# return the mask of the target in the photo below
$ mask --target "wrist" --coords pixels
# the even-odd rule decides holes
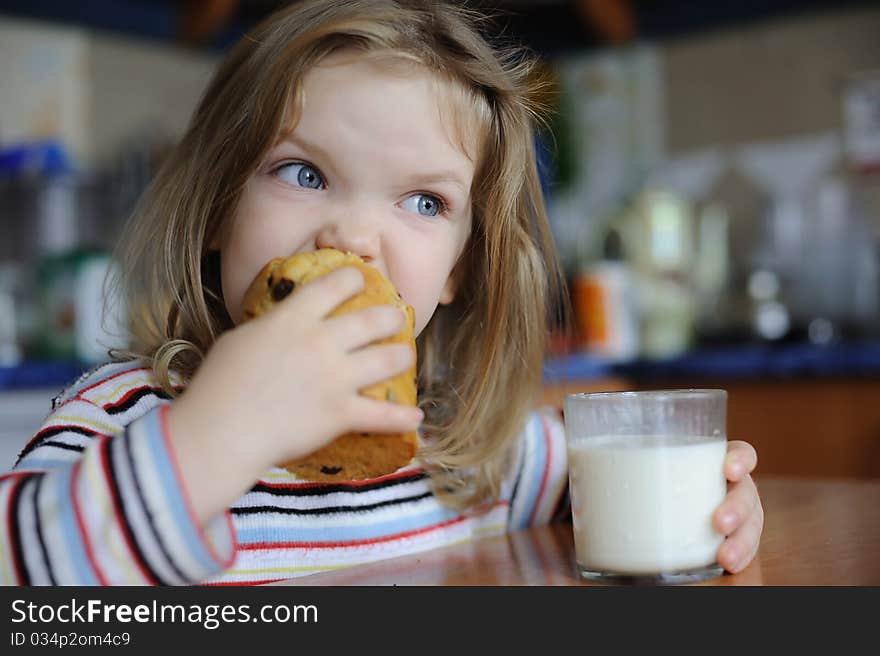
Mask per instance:
[[[251,484],[263,472],[273,464],[271,455],[263,453],[248,435],[243,433],[221,417],[200,411],[187,402],[185,394],[169,405],[166,417],[169,439],[179,459],[188,470],[198,469],[215,472],[224,472],[224,478],[234,485]]]

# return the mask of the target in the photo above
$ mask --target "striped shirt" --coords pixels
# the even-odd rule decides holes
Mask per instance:
[[[568,508],[566,461],[562,424],[552,412],[533,412],[524,426],[511,470],[503,481],[499,498],[485,513],[464,513],[444,507],[432,493],[427,474],[416,460],[390,475],[364,481],[321,483],[300,480],[280,467],[269,470],[225,512],[204,525],[194,519],[168,438],[164,417],[170,402],[150,369],[137,362],[105,364],[88,373],[52,401],[52,411],[22,451],[14,469],[0,478],[0,580],[5,584],[137,585],[142,584],[249,584],[264,583],[417,552],[547,522]],[[171,379],[182,390],[180,378]]]

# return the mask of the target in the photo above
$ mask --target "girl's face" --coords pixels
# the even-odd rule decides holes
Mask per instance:
[[[428,71],[412,65],[405,74],[375,62],[340,59],[337,54],[315,67],[304,77],[302,115],[295,128],[281,139],[246,185],[234,218],[221,236],[223,294],[229,314],[236,324],[242,321],[241,302],[247,287],[269,259],[327,247],[354,252],[391,279],[406,302],[414,308],[416,335],[426,326],[438,304],[450,304],[456,289],[451,273],[471,229],[470,192],[475,163],[457,146],[456,134],[441,117],[442,87]]]

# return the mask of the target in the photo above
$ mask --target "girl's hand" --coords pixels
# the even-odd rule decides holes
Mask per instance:
[[[728,571],[734,573],[742,571],[752,560],[757,552],[763,527],[764,513],[755,483],[750,475],[757,463],[757,454],[752,446],[742,441],[729,441],[728,452],[724,462],[724,470],[726,478],[729,482],[726,498],[713,515],[713,523],[716,529],[728,537],[719,549],[717,557],[718,563]]]
[[[179,466],[192,496],[195,511],[204,518],[224,508],[242,493],[270,466],[305,456],[345,432],[402,432],[416,429],[423,416],[419,409],[361,397],[358,390],[404,371],[412,365],[415,354],[407,344],[371,344],[377,340],[389,337],[401,330],[405,320],[402,310],[389,306],[375,306],[328,319],[327,315],[345,300],[363,289],[363,276],[354,267],[343,267],[299,288],[265,314],[230,331],[218,338],[182,396],[168,410],[169,437],[177,454]]]

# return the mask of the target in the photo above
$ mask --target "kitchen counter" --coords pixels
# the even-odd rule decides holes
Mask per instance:
[[[797,344],[775,346],[749,345],[700,350],[668,361],[637,362],[617,365],[604,364],[582,353],[548,359],[540,403],[561,409],[568,393],[694,388],[720,388],[728,391],[727,432],[729,438],[749,441],[758,451],[760,472],[777,475],[880,478],[880,342],[823,346]]]
[[[641,381],[684,379],[762,379],[782,379],[842,376],[880,376],[880,341],[819,346],[810,344],[765,345],[753,344],[697,349],[682,356],[665,360],[643,360],[626,363],[613,363],[605,362],[586,353],[576,353],[548,358],[545,364],[545,383],[554,384],[603,378],[623,378]]]
[[[610,363],[585,353],[574,353],[549,357],[545,362],[544,377],[546,384],[562,384],[572,381],[624,378],[631,380],[647,380],[679,378],[697,378],[750,379],[846,376],[880,376],[880,341],[822,346],[808,344],[770,345],[743,345],[698,349],[679,357],[663,360],[643,360],[627,363]],[[56,386],[60,389],[72,381],[87,369],[87,365],[74,361],[37,360],[11,366],[0,366],[0,392],[6,390]]]
[[[0,393],[11,390],[18,390],[38,388],[56,388],[58,392],[74,381],[87,370],[87,366],[76,361],[58,360],[34,360],[11,366],[0,366]]]
[[[800,344],[776,346],[748,345],[699,350],[676,359],[611,365],[579,353],[547,359],[541,402],[560,408],[566,394],[577,392],[698,387],[722,388],[728,390],[728,436],[750,442],[758,450],[760,470],[768,474],[831,477],[880,477],[880,341],[822,347]],[[0,369],[0,457],[2,466],[28,440],[50,408],[50,399],[79,376],[86,369],[82,363],[45,361]]]

